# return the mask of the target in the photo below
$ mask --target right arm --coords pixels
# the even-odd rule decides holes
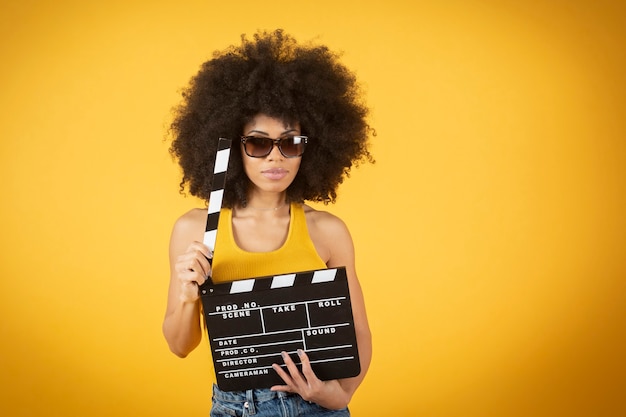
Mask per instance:
[[[201,343],[202,335],[200,304],[198,286],[205,282],[211,271],[208,260],[212,255],[207,247],[201,243],[203,227],[206,220],[206,210],[197,209],[187,213],[177,220],[172,231],[169,250],[170,268],[170,280],[165,318],[163,322],[163,333],[171,351],[179,357],[184,358]]]

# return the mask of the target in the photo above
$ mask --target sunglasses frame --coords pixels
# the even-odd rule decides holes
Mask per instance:
[[[308,136],[298,135],[294,135],[287,137],[278,139],[274,139],[262,137],[254,136],[241,136],[241,143],[243,144],[244,150],[247,156],[254,158],[263,158],[268,156],[272,151],[275,145],[279,149],[280,153],[286,158],[296,158],[302,156],[308,142]],[[265,155],[252,155],[247,151],[246,143],[248,139],[255,139],[268,140],[273,143]],[[282,142],[293,138],[301,138],[303,146],[302,151],[299,155],[295,155],[291,156],[284,153],[282,147]]]

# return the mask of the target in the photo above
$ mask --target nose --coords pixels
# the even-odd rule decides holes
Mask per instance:
[[[274,142],[273,146],[269,155],[267,156],[268,160],[281,160],[284,158],[280,150],[277,142]]]

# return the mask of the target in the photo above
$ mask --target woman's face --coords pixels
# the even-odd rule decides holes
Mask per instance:
[[[295,178],[301,163],[301,157],[294,157],[288,158],[283,155],[275,143],[269,155],[262,157],[251,157],[246,154],[243,143],[240,143],[244,170],[256,189],[260,191],[281,192],[285,191]],[[280,139],[290,136],[297,136],[301,134],[299,123],[287,124],[281,120],[260,113],[244,126],[243,135],[261,138]]]

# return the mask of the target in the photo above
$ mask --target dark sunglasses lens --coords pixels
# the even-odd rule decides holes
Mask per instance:
[[[246,150],[249,155],[255,157],[260,157],[268,155],[271,151],[273,143],[271,139],[265,138],[249,137],[246,139],[245,146]]]
[[[291,137],[281,140],[280,144],[280,148],[283,154],[288,157],[295,157],[300,156],[303,154],[305,146],[305,139],[299,136]]]

